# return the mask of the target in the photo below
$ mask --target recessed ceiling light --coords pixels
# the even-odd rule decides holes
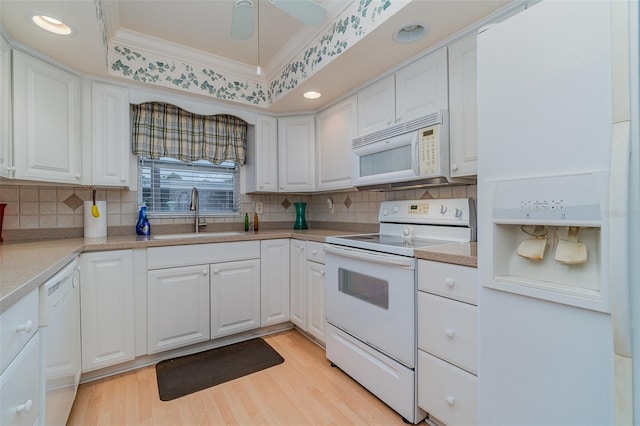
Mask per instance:
[[[411,22],[404,25],[396,31],[393,35],[393,40],[399,43],[410,43],[418,40],[422,38],[427,34],[428,30],[428,26],[421,22]]]
[[[309,92],[305,92],[303,96],[308,99],[316,99],[322,96],[320,92],[312,91],[307,91]]]
[[[68,25],[61,21],[53,17],[45,15],[34,15],[32,18],[33,22],[41,28],[45,30],[56,34],[63,35],[68,35],[72,33],[72,29]]]

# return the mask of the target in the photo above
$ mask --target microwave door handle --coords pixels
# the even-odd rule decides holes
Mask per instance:
[[[414,171],[416,176],[420,176],[421,175],[420,164],[420,138],[419,134],[416,134],[416,138],[414,151]]]

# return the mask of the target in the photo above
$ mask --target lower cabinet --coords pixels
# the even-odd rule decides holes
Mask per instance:
[[[289,269],[290,245],[288,237],[288,239],[261,240],[261,254],[260,259],[261,265],[260,272],[261,276],[260,280],[261,288],[261,326],[263,327],[284,322],[289,321],[290,317],[290,288]]]
[[[260,241],[252,241],[148,248],[147,253],[147,329],[147,353],[152,354],[210,340],[260,327],[261,323]]]
[[[148,298],[147,309],[148,317],[147,352],[151,354],[209,340],[210,336],[210,321],[209,312],[210,304],[209,265],[196,265],[191,266],[153,270],[147,272],[147,284]]]
[[[438,420],[446,424],[476,424],[477,400],[477,269],[468,267],[423,260],[418,261],[418,364],[417,368],[418,384],[418,405]]]
[[[211,335],[212,339],[260,327],[260,259],[247,260],[214,264],[210,266],[211,272],[210,289],[211,301],[210,309],[211,323]]]
[[[86,372],[114,365],[135,359],[134,299],[133,260],[132,249],[86,253],[80,255],[81,275],[81,330],[82,352],[82,371]]]
[[[323,343],[325,342],[325,310],[324,306],[325,278],[324,259],[322,247],[322,243],[307,241],[291,240],[290,255],[290,320],[299,328]]]

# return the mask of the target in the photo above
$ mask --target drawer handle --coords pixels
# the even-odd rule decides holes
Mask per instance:
[[[449,288],[453,288],[455,284],[455,281],[451,278],[446,278],[445,282],[446,284]]]
[[[16,331],[19,332],[23,331],[24,332],[28,334],[29,332],[30,334],[33,329],[33,322],[30,320],[26,320],[28,321],[24,324],[17,327],[16,326]]]
[[[448,405],[453,406],[455,405],[455,397],[453,396],[448,396],[445,398]]]
[[[23,412],[27,413],[32,409],[33,405],[33,401],[30,399],[29,399],[26,401],[27,402],[16,407],[16,413],[20,413]]]
[[[453,339],[455,334],[455,331],[452,329],[446,329],[445,333],[446,335],[449,339]]]

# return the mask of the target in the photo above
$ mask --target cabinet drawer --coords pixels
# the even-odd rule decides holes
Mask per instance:
[[[419,349],[418,354],[418,406],[442,422],[449,425],[469,425],[476,424],[477,400],[477,378],[471,374],[424,352]]]
[[[31,426],[36,424],[39,410],[39,381],[40,371],[39,362],[40,350],[39,333],[36,333],[14,360],[0,376],[0,425],[26,425]]]
[[[307,241],[307,259],[312,261],[324,264],[325,262],[324,256],[323,243],[316,242],[312,241]]]
[[[147,266],[149,270],[169,267],[195,265],[250,259],[260,259],[260,241],[242,241],[240,242],[197,244],[177,246],[155,247],[149,248],[147,252],[148,254]]]
[[[418,261],[418,289],[461,301],[477,305],[477,269],[475,268],[444,263],[424,260]]]
[[[39,326],[39,305],[38,288],[19,301],[0,316],[0,373],[20,351],[29,340],[36,332]]]
[[[474,374],[477,372],[477,310],[475,306],[419,291],[418,296],[418,347],[436,356],[454,364]]]

